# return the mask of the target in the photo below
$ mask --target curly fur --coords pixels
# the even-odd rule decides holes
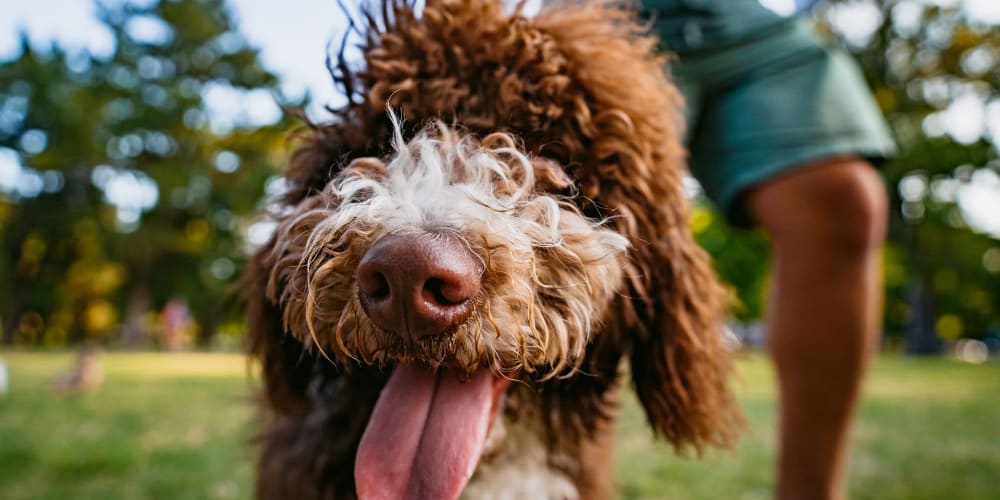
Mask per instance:
[[[270,420],[258,473],[258,497],[353,498],[353,454],[388,368],[410,359],[465,370],[485,365],[522,380],[508,395],[535,414],[554,453],[549,458],[580,490],[581,497],[602,497],[601,485],[587,485],[588,463],[560,460],[601,437],[614,417],[614,392],[621,359],[627,357],[636,391],[652,426],[680,451],[732,444],[741,420],[727,383],[731,368],[720,333],[725,296],[703,251],[693,241],[687,227],[687,206],[680,187],[685,155],[679,142],[681,97],[662,72],[664,61],[627,8],[605,3],[554,5],[533,17],[505,14],[499,1],[429,0],[419,16],[406,4],[388,0],[379,14],[367,13],[362,46],[364,64],[353,69],[342,56],[332,72],[350,100],[329,123],[308,126],[285,174],[290,189],[282,200],[275,237],[255,255],[247,272],[250,351],[262,361]],[[445,337],[407,346],[372,325],[357,302],[353,272],[366,248],[383,235],[404,231],[455,234],[483,263],[486,279],[472,318]],[[396,109],[407,121],[400,125],[388,109]]]
[[[438,362],[470,372],[485,360],[496,370],[508,374],[544,370],[553,376],[582,359],[593,322],[603,315],[623,271],[616,257],[629,245],[623,237],[585,219],[567,199],[536,193],[532,160],[517,150],[508,134],[492,134],[479,143],[472,136],[462,136],[440,125],[435,136],[423,131],[407,145],[397,136],[393,159],[387,164],[372,158],[356,159],[344,168],[321,193],[300,204],[278,228],[267,291],[268,299],[283,306],[285,330],[324,354],[331,353],[340,364],[353,360],[384,366],[397,362],[430,360],[433,368]],[[361,310],[354,273],[366,249],[385,235],[415,231],[428,233],[455,232],[481,260],[486,278],[476,309],[480,312],[446,337],[424,338],[416,348],[409,347],[401,336],[380,331]],[[334,332],[329,337],[316,332]]]

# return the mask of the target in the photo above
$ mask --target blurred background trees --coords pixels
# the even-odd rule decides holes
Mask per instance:
[[[304,103],[280,102],[277,77],[266,69],[234,24],[222,0],[167,0],[147,6],[111,3],[101,8],[99,19],[112,32],[116,48],[105,58],[54,47],[42,51],[23,40],[19,56],[0,64],[0,309],[4,343],[59,345],[88,339],[120,345],[170,344],[162,338],[167,311],[187,311],[193,320],[183,334],[202,345],[240,333],[240,315],[230,299],[248,248],[267,228],[257,222],[266,188],[281,188],[274,178],[287,153],[286,137],[297,121],[282,115],[274,102],[296,108]],[[983,20],[960,1],[900,0],[883,1],[844,0],[821,2],[813,8],[818,25],[857,56],[896,136],[902,154],[883,167],[893,206],[889,245],[885,253],[886,304],[884,326],[889,343],[916,352],[939,352],[942,342],[964,337],[996,340],[1000,334],[1000,110],[1000,20]],[[734,286],[739,302],[732,315],[740,322],[756,322],[763,314],[769,250],[762,234],[729,229],[712,210],[701,204],[690,221],[701,243],[714,255],[720,274]],[[207,102],[221,95],[231,109],[221,117]]]
[[[889,246],[886,255],[887,298],[884,328],[891,334],[904,333],[909,352],[932,353],[938,350],[937,340],[953,340],[965,336],[994,339],[1000,332],[1000,196],[1000,55],[1000,28],[953,1],[937,4],[899,0],[877,3],[873,16],[880,21],[870,36],[847,37],[848,46],[854,50],[895,133],[902,154],[884,167],[893,205]],[[835,30],[839,17],[848,16],[859,4],[844,3],[828,5],[820,13]],[[973,204],[990,207],[992,220],[978,220]]]
[[[889,0],[880,2],[843,0],[818,3],[814,11],[820,30],[835,38],[857,57],[898,142],[900,154],[882,167],[892,206],[889,239],[883,263],[886,293],[884,330],[888,343],[914,353],[939,353],[942,342],[965,337],[985,339],[996,346],[1000,332],[1000,165],[997,154],[1000,138],[1000,19],[982,19],[960,1]],[[716,215],[699,209],[691,222],[702,244],[713,254],[722,277],[735,285],[741,304],[736,317],[749,321],[760,317],[767,284],[765,241],[760,234],[735,231],[724,226]]]
[[[157,313],[172,299],[186,305],[194,321],[188,334],[206,342],[226,321],[237,317],[225,298],[242,264],[248,219],[255,211],[267,180],[281,160],[286,123],[257,127],[236,109],[230,122],[213,121],[206,106],[207,93],[275,92],[277,78],[259,65],[255,50],[249,47],[230,19],[221,0],[203,1],[183,0],[139,8],[129,4],[101,7],[99,17],[114,36],[115,51],[105,60],[55,47],[42,51],[33,47],[22,34],[21,56],[0,65],[0,153],[7,169],[20,169],[0,191],[0,276],[4,343],[59,344],[90,339],[132,345],[148,344],[161,323]]]

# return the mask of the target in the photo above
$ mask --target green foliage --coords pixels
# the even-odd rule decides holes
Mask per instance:
[[[733,230],[719,214],[709,209],[705,200],[699,200],[692,213],[690,224],[699,244],[712,255],[715,268],[720,277],[730,286],[734,298],[731,312],[737,320],[748,322],[760,319],[763,313],[769,269],[767,264],[770,254],[768,243],[762,232]]]
[[[246,227],[259,204],[264,186],[281,161],[288,120],[264,127],[250,123],[220,124],[208,113],[205,92],[261,91],[276,94],[277,78],[259,65],[256,52],[237,31],[221,0],[172,0],[141,8],[130,4],[101,7],[100,18],[113,35],[117,47],[107,59],[60,50],[38,51],[23,40],[21,57],[0,64],[0,148],[15,151],[24,167],[43,184],[40,189],[0,193],[0,281],[7,285],[0,294],[6,339],[42,343],[58,343],[86,338],[101,339],[120,331],[123,342],[146,343],[154,322],[148,314],[175,297],[185,299],[206,338],[218,324],[235,313],[224,300],[241,267]]]
[[[985,135],[945,133],[945,120],[975,121],[974,116],[956,116],[955,103],[964,99],[972,108],[1000,104],[1000,29],[964,14],[959,3],[941,5],[903,0],[874,3],[880,9],[883,21],[867,43],[852,47],[897,138],[901,154],[886,164],[883,170],[893,203],[888,257],[900,261],[889,265],[904,269],[906,277],[887,283],[885,326],[887,333],[900,333],[906,329],[931,331],[948,340],[961,336],[982,337],[992,329],[1000,331],[1000,265],[990,265],[988,252],[1000,252],[996,235],[986,234],[971,227],[955,193],[1000,174],[997,145]],[[820,10],[821,19],[828,19],[841,2],[832,2]]]

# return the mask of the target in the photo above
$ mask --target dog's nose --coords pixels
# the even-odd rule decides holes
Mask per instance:
[[[465,321],[472,312],[474,299],[480,290],[483,268],[481,262],[459,237],[445,233],[426,233],[417,235],[395,234],[386,236],[377,241],[363,256],[357,271],[357,277],[361,302],[372,322],[379,327],[406,336],[411,340],[444,333]]]

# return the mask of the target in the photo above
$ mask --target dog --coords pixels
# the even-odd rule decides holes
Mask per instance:
[[[497,0],[428,0],[421,10],[399,0],[386,0],[352,25],[364,61],[352,62],[343,53],[327,66],[348,100],[329,123],[305,126],[284,175],[288,188],[274,210],[276,233],[250,258],[244,282],[248,300],[248,350],[261,364],[266,425],[261,435],[255,495],[268,499],[442,499],[469,498],[600,499],[611,494],[610,452],[623,370],[627,370],[651,427],[680,453],[733,444],[741,418],[728,383],[732,367],[720,333],[727,295],[687,228],[688,208],[680,185],[685,166],[680,95],[662,71],[666,60],[627,6],[604,3],[551,4],[532,17]]]

